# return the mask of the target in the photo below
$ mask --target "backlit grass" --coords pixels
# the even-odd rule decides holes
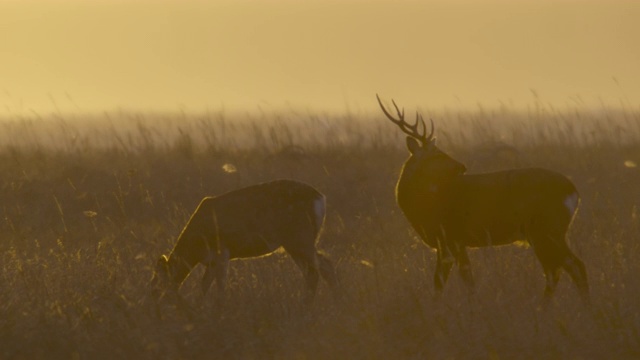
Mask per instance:
[[[640,264],[640,113],[634,110],[564,111],[535,107],[530,111],[422,112],[435,121],[439,146],[476,172],[539,165],[568,175],[581,191],[582,204],[570,233],[570,246],[586,265],[591,287],[593,308],[583,307],[571,282],[564,274],[551,308],[539,309],[544,283],[542,270],[530,248],[512,246],[469,251],[478,292],[470,297],[454,270],[442,299],[435,299],[432,281],[436,255],[420,242],[395,203],[394,188],[400,168],[407,155],[402,134],[379,114],[314,114],[290,112],[254,115],[217,112],[199,115],[114,113],[3,119],[0,125],[0,358],[287,358],[302,359],[353,358],[631,358],[640,356]],[[337,297],[322,283],[314,306],[306,309],[301,303],[302,276],[285,253],[231,263],[224,306],[215,305],[213,294],[202,299],[196,281],[203,272],[196,268],[181,290],[198,315],[190,316],[166,301],[157,302],[148,296],[148,285],[157,256],[168,251],[201,198],[276,178],[292,178],[310,183],[328,196],[328,219],[319,245],[334,261],[343,286]]]

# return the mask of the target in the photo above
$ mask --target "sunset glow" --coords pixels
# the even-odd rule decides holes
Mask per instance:
[[[640,4],[636,2],[534,1],[377,2],[349,1],[256,1],[130,2],[105,0],[100,2],[78,1],[0,1],[1,42],[0,55],[0,114],[63,112],[90,112],[118,108],[141,110],[201,110],[224,107],[248,110],[290,108],[343,111],[348,110],[375,110],[374,93],[378,92],[432,108],[474,108],[479,104],[488,107],[508,106],[525,107],[536,101],[562,106],[637,105],[640,98],[640,29]]]

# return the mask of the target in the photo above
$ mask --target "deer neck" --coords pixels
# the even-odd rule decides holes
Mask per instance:
[[[207,234],[199,230],[203,228],[202,221],[203,217],[201,212],[199,217],[197,212],[189,221],[178,238],[175,246],[169,258],[169,268],[171,272],[171,277],[177,284],[181,284],[195,266],[202,261],[203,257],[207,254]]]
[[[405,211],[418,207],[423,208],[429,206],[431,200],[435,200],[438,193],[439,185],[434,182],[428,180],[416,178],[406,174],[403,171],[397,184],[396,189],[396,199],[400,207]]]
[[[415,163],[411,164],[411,159],[404,164],[396,189],[396,194],[398,203],[401,208],[418,208],[422,211],[428,210],[437,203],[442,200],[442,197],[451,192],[451,186],[459,176],[465,174],[466,168],[464,165],[445,154],[441,153],[439,158],[429,163],[430,169],[430,175],[419,175],[415,167]]]

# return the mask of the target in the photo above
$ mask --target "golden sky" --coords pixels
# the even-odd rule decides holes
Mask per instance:
[[[496,107],[503,103],[519,108],[534,103],[533,89],[541,101],[560,107],[626,104],[637,108],[640,103],[640,1],[537,1],[531,0],[499,1],[467,0],[445,1],[205,1],[35,1],[0,0],[0,115],[36,112],[44,115],[52,111],[86,112],[116,109],[190,111],[225,108],[247,110],[289,108],[338,111],[376,110],[375,93],[394,98],[407,106],[442,108]]]

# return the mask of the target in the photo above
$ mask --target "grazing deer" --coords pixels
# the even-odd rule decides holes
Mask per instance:
[[[307,184],[290,180],[277,180],[240,189],[217,196],[204,198],[195,211],[180,235],[174,248],[169,256],[162,255],[158,261],[153,283],[157,286],[159,281],[170,284],[176,292],[193,268],[202,263],[206,268],[201,284],[203,294],[206,294],[214,279],[220,292],[224,291],[228,264],[231,259],[257,257],[271,253],[282,247],[288,252],[302,272],[306,281],[307,291],[305,298],[307,302],[314,298],[320,275],[332,286],[337,282],[332,264],[323,254],[316,249],[316,243],[324,222],[326,210],[325,196],[317,190]]]
[[[410,156],[403,166],[396,188],[396,198],[399,206],[411,224],[426,244],[438,252],[434,280],[436,290],[441,293],[453,265],[457,263],[461,277],[471,289],[474,283],[466,248],[506,245],[519,240],[528,240],[544,270],[546,278],[545,299],[549,299],[556,289],[561,268],[568,272],[583,298],[588,302],[589,292],[587,277],[584,264],[569,248],[566,242],[566,233],[579,206],[579,195],[573,183],[562,175],[549,170],[538,168],[515,169],[483,174],[465,174],[466,167],[436,147],[432,120],[430,134],[426,135],[426,126],[421,115],[416,113],[416,122],[412,125],[404,120],[404,112],[393,102],[398,118],[390,114],[377,96],[378,102],[384,114],[408,136],[406,141]]]

